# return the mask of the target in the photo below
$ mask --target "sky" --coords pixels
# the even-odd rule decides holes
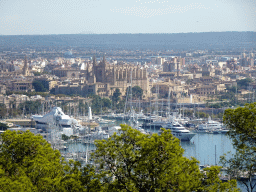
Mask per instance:
[[[46,34],[74,34],[85,33],[106,34],[129,33],[177,33],[200,32],[223,31],[256,31],[256,0],[175,0],[101,0],[7,0],[0,0],[0,35],[23,35]]]

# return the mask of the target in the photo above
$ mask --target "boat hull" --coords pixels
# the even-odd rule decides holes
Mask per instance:
[[[194,133],[191,133],[187,134],[180,134],[182,135],[178,134],[172,134],[180,140],[183,141],[189,141],[196,135]]]
[[[154,129],[158,130],[163,127],[162,125],[158,125],[146,124],[142,124],[141,128],[142,127],[144,129]]]

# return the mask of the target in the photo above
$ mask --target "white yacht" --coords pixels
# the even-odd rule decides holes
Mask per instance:
[[[43,115],[33,115],[32,118],[36,123],[36,128],[46,130],[49,126],[50,125],[56,125],[62,128],[77,128],[81,127],[77,120],[66,115],[64,113],[60,107],[54,107],[50,112],[42,116]]]
[[[177,121],[173,121],[169,123],[165,123],[167,124],[163,125],[163,129],[164,128],[168,130],[171,130],[171,133],[176,137],[182,141],[189,141],[193,138],[195,134],[190,132],[189,130],[188,130],[182,125],[178,122]]]
[[[95,122],[99,123],[100,124],[108,124],[116,122],[114,121],[116,120],[111,120],[100,118],[95,118]]]
[[[167,123],[159,117],[153,115],[151,116],[146,118],[141,126],[144,129],[154,129],[158,130],[163,127],[164,123],[165,124]]]
[[[204,123],[205,124],[200,124],[197,129],[196,132],[207,133],[214,133],[212,132],[216,133],[221,132],[222,128],[222,124],[220,122],[211,120],[211,118],[209,115],[208,122]]]

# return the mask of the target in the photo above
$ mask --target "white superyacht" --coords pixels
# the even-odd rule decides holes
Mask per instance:
[[[193,138],[195,134],[190,132],[190,131],[183,126],[183,125],[176,121],[171,121],[173,122],[169,122],[163,125],[163,129],[164,128],[167,130],[171,130],[171,133],[176,137],[182,141],[189,141]]]
[[[196,131],[196,132],[201,133],[207,133],[220,132],[222,131],[222,127],[223,127],[221,123],[220,122],[211,120],[211,118],[209,115],[208,121],[206,123],[202,124],[199,125]]]

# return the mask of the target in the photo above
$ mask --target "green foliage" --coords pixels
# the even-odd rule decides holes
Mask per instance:
[[[208,118],[209,116],[209,114],[202,112],[196,112],[195,115],[196,117],[203,118]]]
[[[235,181],[223,183],[218,179],[219,168],[215,167],[205,170],[207,173],[205,179],[198,167],[197,162],[193,157],[191,160],[183,156],[184,151],[181,147],[178,139],[172,136],[170,131],[164,130],[160,136],[156,134],[150,135],[146,135],[136,130],[122,124],[122,132],[120,136],[116,134],[107,140],[96,141],[97,149],[93,156],[95,161],[100,165],[96,170],[94,166],[88,165],[82,168],[80,163],[71,160],[67,163],[61,157],[59,151],[52,149],[50,144],[39,135],[35,135],[28,131],[24,132],[7,131],[2,134],[2,142],[0,146],[0,191],[56,191],[60,192],[79,191],[85,192],[112,191],[202,191],[237,191]]]
[[[232,176],[230,177],[238,178],[245,173],[249,179],[249,183],[242,181],[245,185],[247,187],[247,191],[249,192],[253,191],[256,185],[256,181],[252,181],[252,177],[256,172],[256,130],[256,120],[255,116],[256,112],[256,102],[251,104],[247,104],[243,107],[241,107],[234,109],[227,109],[224,113],[223,121],[229,130],[228,135],[232,140],[233,144],[236,149],[236,154],[229,159],[224,155],[221,160],[224,166],[228,165],[228,173]]]
[[[126,103],[125,99],[121,99],[123,100],[120,100],[116,106],[117,113],[118,112],[120,113],[124,111],[125,105],[125,101]]]
[[[102,106],[105,110],[106,109],[111,107],[111,100],[108,98],[102,98],[101,102],[102,100]]]
[[[25,112],[23,113],[25,114],[35,114],[40,112],[42,106],[40,102],[41,101],[25,101],[25,102],[20,104],[19,107],[20,110]]]
[[[0,130],[3,131],[7,130],[9,128],[5,123],[1,123],[0,121]]]
[[[238,192],[241,190],[237,189],[237,184],[235,180],[233,180],[226,182],[222,182],[219,177],[220,169],[222,167],[218,166],[211,166],[213,167],[206,168],[204,169],[205,173],[205,178],[203,181],[204,188],[203,191],[216,192],[234,192]]]
[[[33,72],[34,74],[34,76],[40,76],[42,74],[39,72]]]
[[[32,84],[36,92],[44,92],[48,91],[44,86],[41,81],[35,80],[32,82]]]
[[[193,111],[191,110],[184,110],[184,115],[187,117],[193,117]]]
[[[50,90],[50,94],[53,94],[54,96],[55,92],[55,88],[53,88]],[[66,96],[66,95],[65,94],[65,96]]]
[[[5,105],[4,104],[0,104],[0,117],[1,119],[7,116],[7,110]]]
[[[122,130],[120,135],[115,134],[107,140],[101,140],[94,142],[97,148],[93,156],[95,162],[99,163],[99,170],[105,174],[103,184],[106,188],[106,191],[215,191],[209,189],[225,189],[216,191],[237,191],[236,189],[235,182],[224,184],[218,179],[218,174],[212,174],[212,170],[208,171],[210,177],[208,181],[205,180],[199,169],[197,160],[193,158],[189,159],[183,156],[184,151],[181,147],[178,139],[173,136],[169,131],[163,129],[162,134],[159,136],[158,134],[146,135],[126,125],[121,125]]]
[[[63,134],[62,135],[62,140],[67,141],[69,138],[67,135]]]
[[[113,103],[116,103],[117,104],[120,99],[121,93],[119,88],[116,88],[113,94],[112,99]]]
[[[93,96],[89,96],[93,99],[92,102],[92,106],[91,104],[92,112],[95,114],[99,114],[101,111],[102,106],[101,97],[97,95],[91,95]]]
[[[250,103],[252,104],[247,104],[243,107],[241,107],[234,109],[227,109],[224,113],[223,121],[227,126],[230,130],[228,134],[232,138],[233,142],[233,143],[237,148],[252,147],[256,152],[256,120],[255,116],[256,112],[256,103]]]
[[[128,88],[127,86],[126,92],[126,96],[129,96],[130,98],[131,91],[132,91],[132,95],[133,99],[142,99],[143,93],[143,89],[141,87],[137,86],[132,87],[132,90],[130,90],[131,89],[130,85]]]
[[[235,86],[231,86],[233,87],[227,87],[226,89],[228,93],[232,93],[231,92],[235,94],[237,91],[237,87]]]
[[[17,132],[6,131],[2,136],[2,143],[0,149],[0,167],[2,167],[2,176],[0,185],[0,189],[9,190],[3,185],[3,181],[9,178],[12,183],[16,183],[21,186],[25,184],[29,191],[34,191],[35,188],[38,191],[45,191],[45,186],[51,186],[55,182],[54,178],[61,176],[63,176],[62,166],[60,162],[60,155],[59,151],[55,151],[51,148],[50,144],[45,141],[41,136],[35,136],[29,131],[23,133]],[[24,184],[21,181],[27,182]]]
[[[138,86],[134,86],[133,88],[132,86],[132,92],[133,98],[138,99],[142,99],[143,93],[143,89],[142,88]]]
[[[221,100],[226,99],[231,100],[235,100],[235,93],[233,92],[225,92],[223,93],[219,96],[220,101]]]
[[[78,107],[79,111],[79,114],[86,115],[84,114],[88,114],[88,107],[87,103],[80,100],[79,103]],[[66,113],[68,112],[68,108],[69,108],[67,103],[62,103],[62,107],[63,111],[67,111],[63,113]]]
[[[102,191],[102,186],[100,182],[102,175],[95,172],[94,167],[88,165],[82,168],[80,162],[69,161],[69,163],[65,162],[61,157],[59,151],[52,149],[50,144],[40,135],[36,136],[30,132],[17,132],[7,131],[2,134],[2,143],[0,146],[0,191],[43,191],[41,192],[50,191],[54,192],[85,191]]]
[[[252,81],[252,79],[250,78],[245,78],[247,79],[242,79],[237,81],[237,85],[239,89],[247,89],[247,88]]]

